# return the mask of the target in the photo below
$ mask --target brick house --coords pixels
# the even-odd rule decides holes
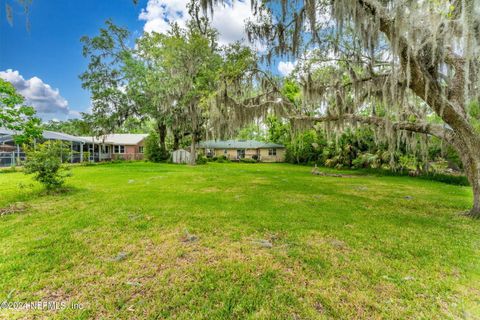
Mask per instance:
[[[86,142],[85,146],[87,149],[83,151],[91,153],[99,160],[121,159],[128,160],[142,160],[144,157],[144,142],[148,134],[110,134],[100,137],[80,137]]]
[[[231,140],[221,141],[210,140],[199,143],[198,147],[207,157],[224,156],[230,160],[238,160],[245,158],[255,159],[264,162],[284,162],[285,158],[286,150],[284,145],[272,143],[268,143],[252,140]]]

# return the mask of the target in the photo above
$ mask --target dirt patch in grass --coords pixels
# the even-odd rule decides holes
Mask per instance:
[[[29,207],[28,205],[22,202],[16,202],[18,203],[14,203],[2,208],[0,208],[0,217],[12,214],[19,213],[26,211]]]

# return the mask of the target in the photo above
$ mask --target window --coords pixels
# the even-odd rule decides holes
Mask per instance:
[[[228,151],[227,149],[224,149],[224,155],[227,155]]]
[[[245,149],[238,149],[237,152],[237,159],[241,159],[245,158]]]
[[[144,147],[143,146],[139,146],[138,148],[138,152],[140,153],[144,153]]]
[[[270,148],[268,152],[269,156],[276,156],[276,150],[277,152],[276,148]]]
[[[119,154],[124,154],[125,152],[125,146],[121,145],[115,145],[114,148],[114,153]]]

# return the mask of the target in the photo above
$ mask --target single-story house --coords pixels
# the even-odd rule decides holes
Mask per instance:
[[[230,160],[238,160],[245,158],[255,159],[264,162],[284,162],[285,158],[286,150],[284,145],[272,143],[268,143],[252,140],[229,140],[223,141],[210,140],[199,143],[199,148],[207,157],[224,156]]]
[[[62,141],[70,145],[71,153],[69,161],[73,163],[86,161],[95,162],[114,159],[137,160],[143,159],[144,145],[144,141],[148,134],[111,134],[98,137],[78,137],[59,132],[47,131],[42,132],[41,140],[53,140]],[[25,159],[25,154],[19,145],[15,144],[14,137],[18,132],[0,127],[0,167],[9,166],[14,165]]]
[[[87,149],[85,150],[94,155],[95,160],[108,160],[113,159],[136,160],[142,160],[144,156],[144,142],[148,134],[110,134],[98,137],[80,137],[87,143]]]

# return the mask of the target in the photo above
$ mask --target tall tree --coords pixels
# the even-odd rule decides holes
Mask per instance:
[[[92,124],[92,130],[97,137],[112,132],[123,124],[128,118],[138,115],[138,111],[139,105],[135,99],[136,95],[130,92],[127,63],[131,60],[132,51],[128,44],[130,34],[127,30],[115,25],[111,20],[107,20],[105,28],[100,29],[100,35],[91,38],[87,36],[82,37],[83,49],[83,55],[89,58],[88,70],[80,75],[82,82],[82,87],[91,91],[92,111],[92,115],[85,116],[86,120]]]
[[[171,94],[169,87],[169,77],[166,72],[163,58],[165,35],[153,32],[154,33],[146,33],[137,40],[135,54],[137,67],[136,72],[132,73],[132,82],[137,83],[138,89],[143,93],[139,96],[144,99],[142,106],[141,112],[149,115],[156,123],[156,129],[159,139],[159,146],[163,153],[166,154],[166,143],[167,129],[174,135],[174,149],[178,149],[180,137],[184,136],[186,132],[185,123],[187,123],[183,110],[177,106],[176,100]]]
[[[480,18],[478,1],[470,0],[415,1],[407,0],[281,0],[280,6],[268,1],[254,1],[256,19],[248,24],[248,32],[251,40],[263,41],[268,47],[267,60],[274,56],[283,55],[313,62],[303,73],[305,105],[310,106],[305,113],[292,115],[299,121],[324,122],[328,126],[346,127],[359,123],[379,128],[387,136],[408,139],[410,132],[437,136],[453,146],[461,156],[465,171],[473,189],[474,201],[469,215],[480,218],[480,165],[479,96]],[[315,64],[339,62],[344,64],[334,83],[327,85],[311,74],[315,71]],[[438,126],[424,121],[433,112],[444,121]],[[380,104],[386,109],[383,115],[376,114],[372,104]],[[210,1],[200,1],[205,10],[213,7]],[[344,79],[345,70],[348,70],[348,79]],[[365,113],[365,106],[369,106],[370,113]]]
[[[155,58],[155,72],[151,84],[156,84],[158,96],[156,97],[163,102],[158,104],[161,113],[171,115],[170,120],[175,129],[181,128],[182,132],[188,132],[191,138],[191,164],[195,164],[196,158],[196,145],[204,134],[206,118],[208,110],[207,100],[215,91],[217,82],[218,72],[222,61],[218,49],[216,32],[208,26],[208,22],[204,22],[202,30],[195,22],[189,21],[187,29],[182,29],[173,24],[171,31],[166,34],[152,34],[139,41],[141,48]],[[150,44],[153,40],[154,45]]]

